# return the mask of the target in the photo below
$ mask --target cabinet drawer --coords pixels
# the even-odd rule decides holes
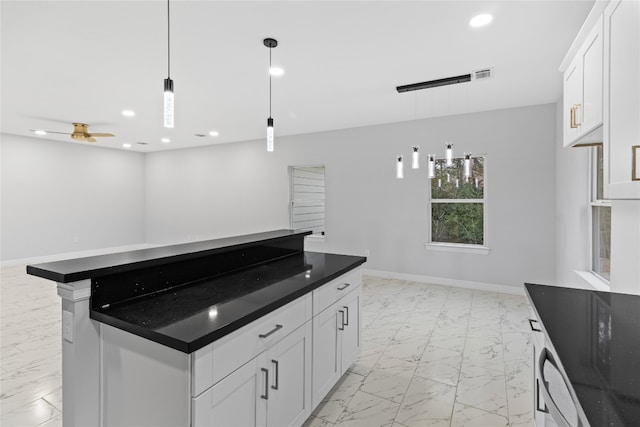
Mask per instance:
[[[195,352],[192,356],[192,396],[197,396],[210,387],[218,382],[256,356],[311,319],[311,295],[308,294],[296,300],[212,343]]]
[[[358,268],[318,288],[313,291],[313,313],[315,316],[337,301],[342,297],[357,287],[361,284],[362,270]]]

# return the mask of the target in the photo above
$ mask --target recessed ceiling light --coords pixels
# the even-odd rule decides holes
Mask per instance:
[[[122,110],[122,115],[126,117],[133,117],[135,116],[135,112],[131,110]]]
[[[47,132],[43,130],[36,130],[33,132],[37,135],[43,136],[48,134],[47,133]]]
[[[121,145],[125,148],[131,148],[131,144],[127,143],[125,143]]]
[[[471,19],[469,23],[470,27],[481,27],[486,25],[490,23],[493,19],[492,15],[488,14],[479,14]]]
[[[215,131],[211,131],[210,130],[209,135],[213,137],[219,136],[219,132]]]
[[[162,137],[161,142],[165,143],[169,143],[170,141],[170,139],[168,138],[163,138]]]
[[[272,67],[269,69],[269,73],[273,76],[281,76],[284,74],[284,70],[282,68],[276,67]]]

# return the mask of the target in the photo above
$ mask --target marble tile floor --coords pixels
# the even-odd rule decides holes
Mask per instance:
[[[525,297],[429,284],[372,277],[364,277],[362,317],[363,339],[361,355],[306,422],[304,427],[382,426],[387,427],[459,426],[517,427],[533,426],[532,355],[532,340],[528,323],[529,305]]]
[[[527,320],[529,308],[525,297],[421,283],[365,276],[362,308],[363,346],[360,357],[306,422],[304,427],[361,426],[365,427],[464,426],[533,426],[531,371],[532,347]],[[26,275],[24,266],[2,267],[0,279],[0,426],[62,426],[60,298],[56,294],[55,285],[49,281]]]

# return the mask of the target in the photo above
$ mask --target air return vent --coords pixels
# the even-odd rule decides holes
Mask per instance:
[[[396,86],[396,90],[400,93],[431,88],[462,83],[469,82],[473,80],[480,80],[493,78],[493,68],[487,68],[471,72],[473,73],[450,77],[400,86]]]
[[[485,69],[478,70],[472,72],[472,80],[480,80],[489,79],[493,78],[493,69],[491,68],[487,68]]]

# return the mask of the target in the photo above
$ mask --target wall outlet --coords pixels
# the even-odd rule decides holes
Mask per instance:
[[[63,310],[62,315],[62,338],[70,343],[73,343],[73,313],[67,310]]]

